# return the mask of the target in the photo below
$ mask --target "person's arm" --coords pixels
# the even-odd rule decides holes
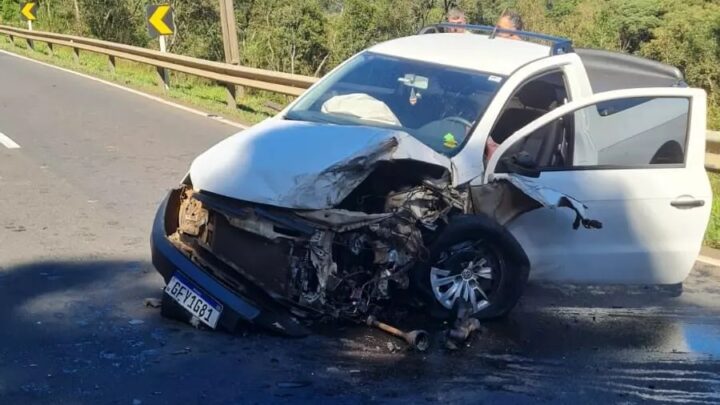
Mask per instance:
[[[493,155],[500,145],[500,144],[496,143],[493,138],[489,136],[486,144],[485,153],[487,161],[489,161]]]

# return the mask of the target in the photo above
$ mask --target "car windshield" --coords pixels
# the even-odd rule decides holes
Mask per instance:
[[[447,155],[456,153],[483,114],[505,77],[365,52],[357,56],[323,80],[320,84],[303,96],[287,114],[285,119],[348,125],[361,125],[397,129],[406,132],[438,152]]]

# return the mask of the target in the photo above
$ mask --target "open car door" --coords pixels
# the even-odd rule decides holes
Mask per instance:
[[[626,89],[603,93],[564,105],[531,123],[508,138],[496,151],[488,162],[483,185],[504,179],[518,181],[536,189],[551,189],[575,198],[588,208],[587,215],[603,224],[600,229],[574,229],[575,214],[570,210],[544,207],[522,214],[507,225],[526,251],[532,264],[531,278],[563,282],[608,283],[673,284],[682,282],[688,275],[699,253],[710,214],[712,193],[704,165],[706,130],[706,93],[702,90],[685,88]]]

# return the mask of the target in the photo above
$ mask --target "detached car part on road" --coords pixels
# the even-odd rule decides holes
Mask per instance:
[[[168,284],[165,293],[197,320],[214,328],[220,325],[231,330],[246,320],[288,335],[306,335],[305,319],[340,318],[365,322],[370,315],[382,318],[383,310],[400,302],[415,305],[430,315],[451,320],[458,317],[493,318],[507,314],[517,302],[529,277],[562,282],[680,284],[687,276],[698,253],[709,216],[711,193],[704,167],[706,96],[702,90],[686,88],[677,69],[639,58],[600,51],[572,49],[567,40],[522,32],[521,38],[549,40],[552,46],[485,35],[486,27],[465,26],[482,34],[427,34],[398,39],[374,46],[339,66],[276,117],[225,140],[196,158],[181,186],[170,193],[158,211],[152,235],[153,262]],[[625,89],[625,80],[640,88]]]

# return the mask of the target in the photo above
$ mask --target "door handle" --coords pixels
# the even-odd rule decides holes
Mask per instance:
[[[687,209],[703,207],[705,204],[705,200],[694,200],[696,199],[689,200],[681,199],[671,202],[671,206],[675,208],[682,209]]]

